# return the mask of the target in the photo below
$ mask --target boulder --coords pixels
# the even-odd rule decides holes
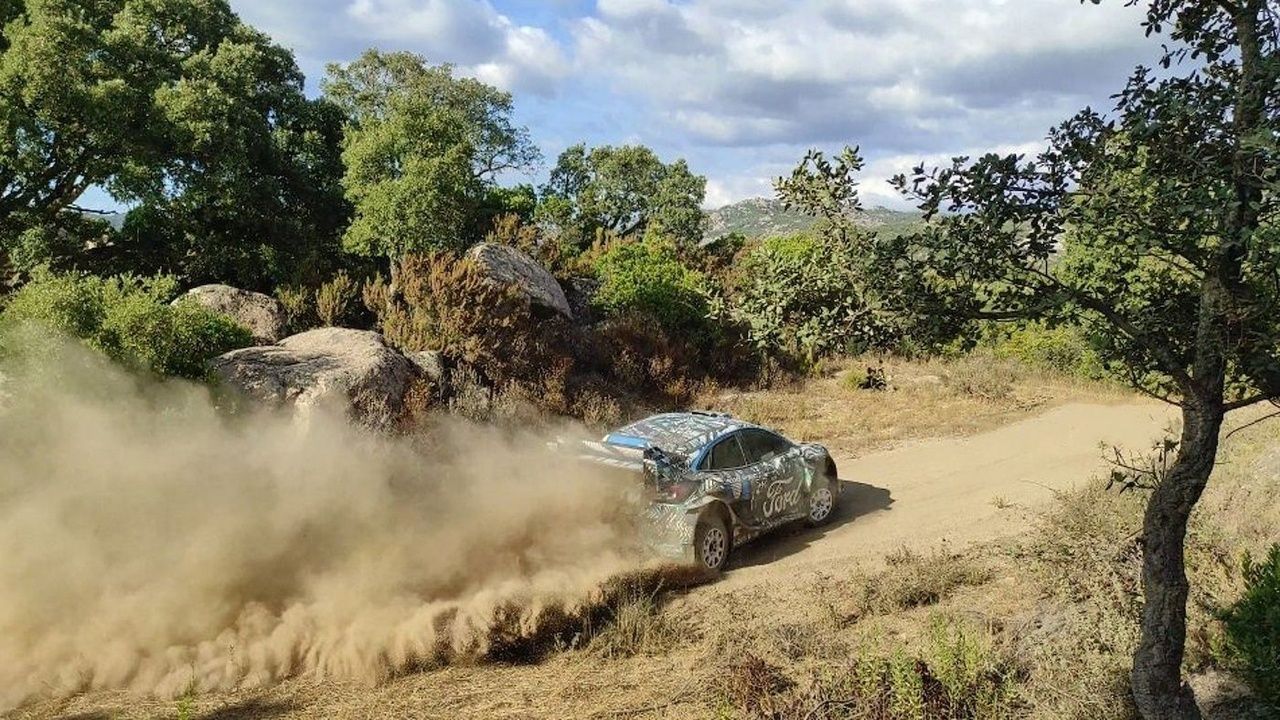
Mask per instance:
[[[324,406],[345,410],[354,421],[375,430],[389,430],[402,415],[406,391],[419,371],[413,362],[387,344],[382,336],[376,332],[339,328],[320,328],[289,337],[273,345],[245,348],[221,355],[212,362],[213,370],[224,383],[255,399],[279,406],[291,406],[304,419],[317,408]]]
[[[194,288],[176,300],[190,299],[209,309],[227,316],[247,328],[253,335],[255,342],[265,345],[277,342],[287,334],[287,317],[281,302],[267,295],[220,284],[210,284]]]
[[[406,353],[406,357],[416,366],[422,375],[438,385],[444,382],[446,371],[446,365],[443,355],[438,351],[429,350]]]
[[[514,285],[527,297],[533,305],[553,311],[572,320],[573,314],[563,289],[551,274],[525,253],[514,247],[492,243],[480,243],[467,252],[467,257],[477,264],[490,279],[497,283]]]

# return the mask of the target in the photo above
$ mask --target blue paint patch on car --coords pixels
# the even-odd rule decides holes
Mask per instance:
[[[651,447],[652,443],[644,438],[634,436],[618,434],[611,434],[605,437],[604,442],[611,445],[640,449],[646,449]]]

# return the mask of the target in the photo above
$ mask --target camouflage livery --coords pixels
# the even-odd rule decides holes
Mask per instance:
[[[839,495],[835,464],[824,447],[816,444],[797,444],[768,429],[722,414],[687,412],[656,415],[618,429],[598,442],[587,443],[585,456],[595,462],[641,473],[651,498],[646,508],[645,543],[664,556],[691,563],[699,562],[699,527],[722,522],[732,537],[724,552],[782,525],[804,519],[816,524],[826,521]]]

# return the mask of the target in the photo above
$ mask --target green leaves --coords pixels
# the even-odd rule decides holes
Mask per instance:
[[[864,284],[857,257],[839,238],[795,235],[768,239],[750,251],[738,272],[737,286],[728,300],[727,309],[730,318],[745,325],[749,339],[760,351],[810,363],[823,356],[835,353],[885,347],[894,334],[890,325],[872,310],[862,292]]]
[[[302,94],[302,78],[290,53],[239,21],[224,0],[30,0],[4,30],[8,49],[0,57],[0,250],[9,249],[22,270],[39,263],[88,268],[102,273],[175,271],[191,282],[216,280],[260,288],[281,279],[311,258],[333,254],[334,237],[348,214],[337,187],[338,121]],[[73,205],[90,186],[101,186],[118,200],[136,205],[134,216],[120,236],[86,226]],[[64,241],[34,243],[29,229]]]
[[[1280,709],[1280,545],[1273,545],[1263,560],[1257,563],[1246,554],[1242,565],[1245,589],[1241,598],[1222,613],[1225,635],[1225,649],[1229,665],[1244,677],[1260,698],[1274,709]]]
[[[177,291],[177,282],[170,276],[143,278],[129,275],[105,278],[69,273],[59,275],[40,270],[33,280],[16,293],[0,314],[0,334],[25,331],[24,344],[36,343],[40,336],[31,332],[59,333],[82,339],[114,360],[132,368],[162,375],[199,379],[205,375],[207,361],[218,354],[253,343],[249,331],[223,316],[184,299],[170,306],[169,300]],[[55,344],[58,338],[46,336],[46,340]]]
[[[342,242],[348,251],[363,255],[397,258],[409,252],[466,247],[487,232],[496,177],[504,171],[529,169],[540,157],[526,130],[511,123],[512,96],[472,79],[453,77],[451,65],[429,66],[422,57],[408,53],[382,53],[372,49],[347,66],[331,65],[323,86],[326,97],[346,113],[347,125],[342,155],[346,168],[342,183],[355,214]]]
[[[581,144],[569,148],[560,155],[543,190],[544,199],[539,209],[539,217],[581,248],[589,245],[605,232],[624,238],[643,235],[648,229],[657,229],[680,246],[691,247],[701,241],[704,216],[701,205],[705,197],[705,177],[693,174],[683,158],[666,165],[646,146],[603,146],[589,150]]]
[[[619,314],[634,311],[653,317],[667,330],[695,330],[706,326],[707,308],[704,277],[682,264],[674,242],[650,232],[643,240],[636,242],[618,242],[607,249],[596,262],[595,270],[602,283],[593,301],[608,314]]]

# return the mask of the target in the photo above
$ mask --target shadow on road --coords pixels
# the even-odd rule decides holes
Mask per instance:
[[[802,551],[816,541],[847,523],[851,522],[862,516],[891,509],[893,501],[889,490],[864,483],[841,479],[841,495],[839,504],[831,520],[821,527],[811,528],[799,523],[783,528],[735,550],[729,570],[770,563]]]

